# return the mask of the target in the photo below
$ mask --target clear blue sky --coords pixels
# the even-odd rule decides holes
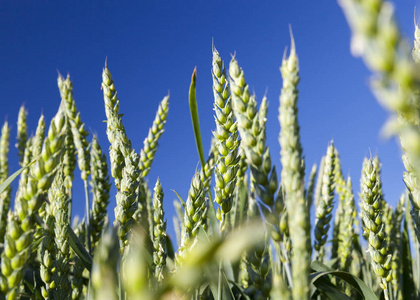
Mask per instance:
[[[280,168],[278,136],[279,132],[278,113],[279,95],[282,83],[279,68],[285,47],[290,46],[289,23],[293,28],[301,70],[299,109],[301,136],[308,173],[313,163],[317,163],[325,152],[328,142],[333,138],[341,156],[344,174],[352,175],[355,195],[359,193],[359,180],[363,158],[371,153],[379,155],[383,163],[383,184],[386,200],[394,205],[403,190],[401,152],[396,140],[383,140],[379,133],[389,114],[376,101],[368,87],[369,73],[360,59],[352,57],[349,50],[350,32],[341,9],[335,1],[231,1],[75,1],[56,1],[0,1],[0,61],[1,119],[7,119],[12,125],[12,138],[16,136],[16,123],[19,107],[24,102],[29,111],[28,120],[30,131],[34,133],[40,113],[44,113],[48,122],[57,110],[60,100],[56,83],[57,71],[63,74],[70,73],[73,82],[75,99],[82,118],[90,132],[97,132],[103,149],[108,149],[109,145],[105,132],[103,95],[100,89],[102,70],[106,57],[121,101],[120,109],[126,129],[135,149],[139,151],[153,119],[160,100],[170,91],[170,110],[165,133],[160,142],[160,147],[148,178],[151,188],[159,175],[165,192],[165,208],[169,226],[172,227],[174,190],[186,198],[191,179],[197,167],[198,160],[188,107],[188,91],[192,70],[198,66],[197,93],[204,147],[207,152],[214,127],[211,69],[211,52],[212,40],[227,65],[233,52],[245,74],[248,83],[260,101],[266,90],[269,103],[267,142],[270,147],[273,162]],[[412,40],[415,1],[397,1],[398,22],[405,36]],[[84,215],[84,196],[80,179],[76,177],[74,213]],[[16,149],[12,148],[10,156],[11,171],[18,169]],[[110,207],[115,207],[114,188]]]

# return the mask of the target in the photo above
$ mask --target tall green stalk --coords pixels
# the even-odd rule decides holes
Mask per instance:
[[[308,282],[311,247],[310,240],[310,222],[307,204],[305,200],[304,184],[305,166],[302,156],[302,147],[300,141],[300,130],[298,122],[298,112],[297,108],[298,92],[297,86],[299,82],[299,64],[296,52],[294,40],[292,36],[290,53],[288,57],[284,56],[280,70],[283,78],[283,85],[280,97],[279,120],[281,129],[279,139],[281,150],[281,161],[282,165],[281,180],[286,197],[286,206],[288,214],[288,223],[293,250],[292,265],[293,286],[292,291],[293,299],[305,299],[309,298],[309,280]]]

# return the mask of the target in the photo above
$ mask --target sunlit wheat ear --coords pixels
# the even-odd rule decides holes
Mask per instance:
[[[357,0],[340,0],[339,2],[346,16],[352,30],[352,51],[354,55],[361,56],[364,60],[368,67],[379,75],[375,80],[374,85],[374,90],[377,94],[379,98],[390,110],[400,114],[410,120],[418,119],[417,113],[418,109],[412,109],[414,103],[410,103],[410,95],[414,87],[418,87],[420,76],[413,63],[408,44],[402,37],[397,26],[395,19],[395,11],[392,3],[388,1],[382,1],[368,2]],[[362,24],[370,24],[370,26],[365,26]]]
[[[239,66],[235,58],[236,57],[232,57],[229,67],[229,80],[230,84],[233,110],[237,121],[238,130],[241,137],[241,147],[243,148],[247,163],[250,168],[254,187],[259,199],[266,205],[270,207],[274,206],[275,195],[278,185],[278,180],[276,171],[271,162],[271,157],[269,149],[266,145],[265,129],[261,128],[255,95],[249,94],[249,87],[245,80],[244,72]]]
[[[158,281],[162,282],[165,276],[166,259],[167,255],[166,242],[167,237],[166,230],[166,221],[164,220],[163,201],[163,189],[158,178],[154,189],[153,202],[154,213],[153,218],[154,222],[153,241],[154,252],[153,255],[153,260],[155,268],[155,276]]]
[[[9,174],[9,158],[8,160],[10,137],[10,128],[6,120],[1,130],[0,147],[0,183],[2,183],[8,178]],[[0,194],[0,243],[4,243],[4,237],[6,228],[7,218],[7,214],[9,209],[11,198],[11,187],[9,186],[4,192]]]
[[[407,126],[412,128],[406,132],[414,132],[414,138],[409,134],[400,134],[401,149],[402,148],[404,152],[402,159],[406,170],[403,177],[405,185],[406,185],[409,192],[408,197],[411,203],[411,213],[418,242],[420,239],[420,185],[418,168],[418,164],[416,162],[417,153],[410,151],[410,144],[414,141],[416,132],[419,132],[419,128],[418,123],[412,124],[410,126],[410,122],[404,115],[400,114],[398,121],[400,126]],[[414,49],[413,47],[412,54],[413,58],[417,65],[419,64],[420,52],[419,46],[420,38],[420,30],[417,24],[415,24]],[[418,105],[420,101],[420,87],[413,90],[411,97],[413,103]]]
[[[18,116],[17,127],[17,140],[16,147],[18,150],[19,159],[19,163],[22,167],[23,165],[24,153],[26,145],[26,143],[28,139],[27,116],[27,111],[24,105],[23,104],[20,108]]]
[[[203,184],[199,173],[195,173],[192,179],[189,191],[185,209],[184,214],[183,229],[178,254],[178,263],[182,264],[183,259],[185,259],[185,255],[189,248],[196,242],[196,238],[198,231],[205,220],[207,207],[205,201]]]
[[[8,299],[14,299],[18,296],[20,284],[30,257],[31,244],[36,226],[35,219],[39,209],[46,200],[46,193],[54,180],[55,175],[62,156],[62,149],[64,142],[66,120],[63,113],[60,109],[51,122],[48,133],[42,145],[40,158],[31,166],[26,186],[15,200],[15,212],[10,218],[6,230],[6,238],[5,249],[2,255],[2,271],[7,280],[7,295]]]
[[[45,283],[45,287],[43,286],[41,290],[43,298],[47,299],[52,297],[55,285],[54,278],[54,271],[56,256],[57,247],[55,243],[55,214],[57,213],[55,205],[51,205],[51,201],[56,201],[57,192],[56,194],[58,180],[54,180],[52,187],[48,190],[48,202],[45,203],[45,210],[43,218],[46,228],[40,229],[42,233],[42,239],[39,252],[40,254],[40,273],[42,281]]]
[[[73,86],[69,74],[65,80],[63,76],[59,75],[57,81],[58,86],[60,91],[61,98],[64,104],[65,110],[66,115],[69,121],[74,143],[75,147],[77,151],[78,160],[78,164],[81,171],[81,178],[86,181],[90,172],[90,162],[89,143],[87,140],[88,133],[85,128],[85,124],[81,120],[80,113],[77,109],[75,101],[73,97]]]
[[[209,205],[208,201],[210,201],[208,195],[209,197],[209,193],[213,177],[216,161],[215,161],[217,154],[217,149],[216,140],[213,136],[211,143],[209,154],[205,164],[204,167],[201,168],[200,173],[203,182],[204,196],[205,197],[207,197],[206,202],[206,206],[208,207]],[[203,219],[203,229],[207,231],[209,227],[208,209],[207,208],[205,215]]]
[[[216,148],[217,150],[215,174],[215,201],[220,205],[221,225],[221,230],[225,230],[226,224],[225,216],[232,208],[238,168],[239,156],[238,152],[239,144],[239,135],[232,108],[228,80],[223,62],[216,48],[213,48],[213,59],[212,66],[213,83],[214,105],[216,129],[213,134],[216,139]]]
[[[169,109],[169,95],[166,95],[160,103],[154,120],[152,126],[149,130],[148,135],[145,139],[143,143],[143,148],[140,152],[140,164],[141,176],[144,177],[149,173],[153,161],[158,147],[158,142],[164,131],[164,126],[165,126]]]
[[[91,214],[90,223],[91,228],[90,233],[92,237],[92,250],[94,250],[101,236],[107,216],[107,208],[109,203],[111,183],[108,173],[107,156],[103,153],[96,136],[93,136],[91,148],[91,159],[90,164],[91,174],[91,178],[90,182],[92,195],[92,209],[90,213]]]
[[[381,281],[380,286],[384,291],[386,299],[388,299],[388,282],[392,279],[391,264],[392,255],[388,254],[388,243],[387,238],[385,235],[385,225],[382,219],[383,211],[381,195],[379,192],[380,179],[378,176],[378,165],[371,159],[365,159],[363,165],[361,183],[361,192],[360,196],[362,201],[361,214],[363,221],[363,228],[366,236],[368,236],[369,252],[373,269],[375,273]]]
[[[342,173],[341,162],[338,150],[335,147],[334,152],[335,159],[334,160],[335,190],[338,195],[339,200],[337,206],[334,219],[333,228],[332,244],[331,255],[332,258],[338,258],[339,261],[342,255],[338,250],[342,241],[340,238],[341,232],[341,228],[342,230],[341,224],[344,223],[344,201],[346,197],[347,191],[347,186],[346,182]]]
[[[315,187],[314,198],[314,202],[315,210],[317,206],[318,207],[321,197],[322,185],[323,176],[325,163],[325,156],[323,156],[320,161],[318,174]]]
[[[404,175],[404,180],[410,192],[410,201],[412,205],[412,214],[416,229],[420,227],[420,201],[419,192],[420,188],[418,182],[420,166],[420,152],[418,146],[420,142],[419,117],[420,108],[418,95],[420,88],[420,71],[412,56],[417,60],[418,38],[419,33],[416,25],[414,53],[410,53],[409,44],[401,35],[395,20],[395,11],[392,3],[388,1],[375,1],[339,0],[341,5],[351,27],[353,35],[352,40],[353,53],[362,57],[367,65],[376,75],[372,83],[373,90],[378,98],[392,113],[393,117],[389,122],[387,128],[387,134],[399,135],[404,153],[403,161],[407,171]],[[420,234],[416,233],[419,240]],[[370,24],[370,26],[363,25]]]
[[[65,146],[63,160],[63,168],[65,179],[64,184],[71,197],[72,186],[73,188],[74,171],[76,167],[77,163],[76,156],[76,151],[75,146],[73,140],[73,135],[71,131],[70,123],[68,121],[65,142]]]
[[[315,163],[312,167],[311,172],[309,177],[309,181],[308,186],[306,192],[305,198],[308,210],[308,216],[310,216],[311,208],[314,202],[314,195],[316,183],[317,173],[318,169],[316,164]]]
[[[33,136],[32,147],[32,157],[36,157],[40,154],[41,154],[43,142],[44,142],[46,128],[45,119],[43,114],[41,114],[40,119],[39,117],[38,124],[36,130],[34,138]]]
[[[107,119],[107,129],[106,131],[110,145],[111,174],[114,179],[116,187],[119,191],[122,178],[122,170],[125,166],[124,157],[128,156],[133,148],[130,140],[126,134],[119,110],[119,102],[113,79],[112,80],[111,74],[107,66],[105,66],[102,75],[102,89],[104,97],[105,111]]]
[[[50,205],[51,212],[50,213],[54,218],[54,241],[52,241],[56,246],[54,261],[54,265],[55,269],[53,274],[53,278],[55,287],[53,290],[54,299],[63,299],[67,297],[71,294],[71,287],[69,279],[70,271],[70,248],[66,232],[69,224],[68,207],[68,203],[69,199],[64,186],[64,175],[61,168],[58,173],[51,188],[49,189],[48,198]]]
[[[350,177],[348,177],[346,185],[346,192],[345,197],[343,201],[343,216],[342,221],[339,226],[340,226],[340,233],[339,237],[340,242],[338,247],[338,251],[340,258],[340,269],[347,271],[349,269],[351,261],[351,255],[353,248],[353,238],[355,233],[353,225],[355,220],[356,214],[356,210],[352,188],[352,183]]]
[[[294,299],[303,299],[308,297],[309,289],[309,284],[308,280],[310,255],[311,251],[310,232],[310,222],[308,210],[308,206],[305,200],[304,188],[305,164],[302,155],[302,148],[300,140],[300,129],[298,121],[298,111],[297,104],[298,100],[299,64],[294,39],[291,35],[291,46],[289,56],[285,53],[280,70],[283,80],[283,84],[280,96],[279,121],[281,129],[279,137],[281,162],[282,166],[281,180],[285,195],[285,200],[288,217],[288,223],[293,252],[292,260],[293,270],[292,268],[293,284],[292,294]]]
[[[90,202],[88,188],[88,177],[90,173],[90,161],[89,142],[87,141],[88,133],[85,128],[85,124],[81,121],[80,113],[77,109],[75,101],[73,97],[73,85],[68,74],[66,79],[59,74],[57,81],[62,101],[62,106],[67,118],[73,139],[74,146],[77,152],[78,164],[80,170],[80,174],[83,181],[84,182],[86,211],[87,232],[88,232],[87,238],[88,250],[91,254],[92,250],[90,236]],[[71,210],[71,204],[69,206]]]
[[[402,282],[403,268],[401,254],[401,249],[399,246],[402,241],[401,227],[402,229],[402,221],[405,213],[406,195],[403,194],[400,198],[396,208],[393,213],[392,222],[393,222],[393,226],[390,239],[390,249],[392,252],[392,261],[391,266],[392,278],[391,282],[394,299],[401,299],[403,290],[402,286]]]
[[[15,198],[19,198],[21,194],[26,187],[27,181],[28,180],[29,168],[23,170],[19,178],[18,190],[17,190]],[[32,145],[33,137],[29,137],[27,141],[24,153],[23,162],[24,165],[28,165],[31,162],[32,158]]]
[[[216,139],[213,137],[211,141],[210,149],[209,152],[208,157],[204,166],[200,171],[200,176],[202,177],[204,186],[205,194],[207,194],[211,185],[211,182],[213,177],[213,173],[216,161],[215,161],[217,154],[217,150]]]
[[[77,254],[71,249],[70,252],[70,263],[71,269],[70,269],[72,276],[70,276],[71,288],[71,300],[78,300],[82,298],[86,297],[87,292],[87,288],[86,283],[84,280],[84,273],[88,273],[87,275],[90,275],[83,264],[83,263]],[[85,247],[86,247],[85,243],[86,239],[86,226],[84,220],[79,223],[77,222],[73,225],[74,231],[76,235]]]
[[[325,253],[325,244],[327,240],[327,236],[330,226],[330,222],[332,218],[332,213],[334,202],[333,203],[334,198],[335,178],[334,169],[335,157],[333,144],[331,143],[328,147],[326,156],[322,181],[321,196],[319,203],[316,209],[315,236],[315,240],[314,247],[317,252],[317,260],[322,261],[324,257]]]
[[[118,191],[116,197],[117,205],[114,210],[115,214],[115,225],[118,226],[118,233],[121,245],[121,251],[123,251],[128,241],[128,237],[131,228],[135,222],[134,215],[139,205],[145,210],[141,212],[141,219],[147,218],[146,213],[146,203],[138,203],[140,184],[139,156],[132,148],[132,144],[126,134],[119,111],[119,102],[111,74],[105,65],[102,76],[102,88],[104,96],[105,110],[107,118],[107,136],[111,144],[110,149],[111,173],[113,177]],[[145,225],[146,231],[149,225]]]
[[[246,273],[247,278],[246,283],[247,287],[244,292],[252,299],[265,299],[269,296],[272,286],[272,271],[270,267],[269,247],[268,243],[267,232],[262,232],[261,234],[266,237],[266,242],[260,244],[256,247],[247,251],[244,259],[244,263],[246,267]],[[254,199],[250,199],[248,210],[248,216],[250,220],[258,219],[260,216],[257,203]]]

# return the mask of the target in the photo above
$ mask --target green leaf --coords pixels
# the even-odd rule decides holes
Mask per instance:
[[[195,138],[200,161],[202,166],[204,167],[205,163],[203,148],[202,144],[200,127],[199,122],[198,110],[196,96],[196,66],[195,68],[192,75],[191,83],[189,91],[189,103],[190,111],[192,122]]]
[[[168,236],[170,235],[166,235],[167,254],[169,258],[174,259],[175,259],[175,254],[172,241],[170,237]]]
[[[346,282],[355,289],[367,300],[378,300],[378,299],[374,292],[359,278],[347,272],[341,271],[335,271],[330,269],[326,266],[320,262],[316,261],[311,263],[311,268],[318,273],[310,274],[310,280],[315,286],[315,281],[322,277],[326,275],[332,275],[337,277]]]
[[[316,280],[313,283],[316,287],[318,291],[327,296],[329,299],[334,300],[349,300],[352,298],[350,298],[342,292],[341,293],[340,289],[335,286],[325,277],[321,277]]]
[[[201,132],[200,128],[198,111],[196,95],[196,68],[195,68],[192,75],[190,87],[189,92],[189,105],[191,117],[197,149],[201,165],[202,165],[203,169],[205,165],[205,161],[201,136]],[[209,209],[208,211],[210,220],[214,233],[218,232],[217,220],[210,190],[209,191],[210,200],[209,203]]]
[[[403,227],[401,251],[402,250],[401,256],[402,268],[402,287],[401,287],[403,299],[412,299],[416,298],[416,294],[414,288],[415,286],[413,278],[412,261],[412,257],[411,253],[409,236],[408,229],[407,218],[404,218]]]
[[[31,162],[27,165],[15,172],[4,181],[0,186],[0,194],[4,192],[13,181],[13,180],[21,174],[24,170],[28,168],[39,159],[40,156],[39,156],[36,158]]]
[[[184,209],[185,211],[186,209],[186,204],[185,202],[179,194],[174,190],[172,190],[176,195],[180,201],[181,204]]]
[[[92,258],[87,251],[74,232],[72,228],[68,225],[67,224],[66,236],[67,234],[68,241],[70,246],[76,254],[81,260],[82,262],[89,271],[90,273],[92,266]]]

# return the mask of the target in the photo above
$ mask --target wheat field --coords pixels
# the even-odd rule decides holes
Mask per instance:
[[[26,108],[23,104],[17,117],[17,139],[12,141],[10,120],[0,130],[0,241],[1,247],[0,298],[5,299],[260,299],[420,299],[420,73],[420,30],[415,23],[413,42],[405,39],[398,27],[392,2],[377,0],[338,0],[352,32],[352,54],[361,58],[372,74],[370,87],[380,103],[388,109],[390,116],[383,130],[400,142],[405,173],[396,175],[407,187],[394,208],[386,201],[382,187],[380,157],[371,154],[363,161],[360,178],[352,178],[343,172],[340,151],[331,139],[317,165],[305,164],[298,115],[300,76],[299,50],[291,29],[289,46],[284,54],[280,68],[282,84],[278,102],[269,103],[266,96],[258,98],[247,79],[239,60],[240,48],[230,61],[223,61],[214,44],[212,48],[213,112],[214,124],[210,149],[203,148],[196,95],[197,71],[193,69],[188,93],[188,100],[199,163],[191,180],[187,198],[176,194],[174,221],[168,220],[164,210],[164,203],[171,200],[164,194],[162,181],[150,182],[148,178],[172,105],[170,93],[162,98],[140,152],[134,148],[125,126],[118,93],[118,78],[114,78],[107,63],[103,66],[101,86],[109,149],[99,144],[98,137],[87,129],[74,97],[71,78],[58,75],[57,84],[61,99],[55,116],[49,121],[41,114],[36,128],[28,128]],[[280,161],[273,161],[267,142],[267,113],[269,108],[278,110]],[[73,187],[76,181],[81,181],[84,189],[85,213],[84,218],[75,218]],[[10,170],[8,156],[14,142],[19,156],[20,170]],[[176,236],[167,233],[172,225]]]

